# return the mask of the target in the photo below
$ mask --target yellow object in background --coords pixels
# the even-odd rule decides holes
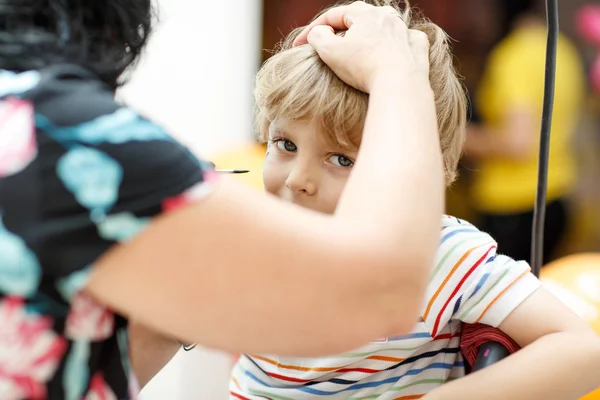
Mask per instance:
[[[581,317],[600,335],[600,253],[582,253],[564,257],[548,264],[541,270],[541,279],[545,287],[552,292]],[[584,397],[579,400],[600,400],[600,388]]]
[[[518,107],[531,108],[541,113],[534,118],[540,120],[544,95],[544,77],[547,34],[546,26],[522,27],[516,29],[498,44],[492,52],[478,91],[477,99],[483,123],[498,132],[502,132],[507,112]],[[576,157],[572,144],[573,135],[576,128],[585,97],[585,70],[575,45],[564,35],[560,33],[557,48],[555,100],[553,112],[547,194],[548,202],[564,197],[573,189],[577,178]],[[526,158],[518,159],[496,156],[483,158],[472,177],[472,201],[478,210],[490,214],[520,213],[530,211],[535,201],[538,175],[538,152],[537,147]],[[539,126],[533,126],[531,134],[539,138]]]
[[[250,172],[242,174],[233,174],[236,178],[252,187],[261,190],[263,189],[262,172],[263,164],[266,152],[266,145],[259,143],[248,143],[250,144],[240,146],[210,158],[209,160],[215,164],[217,169],[238,169],[249,170]]]

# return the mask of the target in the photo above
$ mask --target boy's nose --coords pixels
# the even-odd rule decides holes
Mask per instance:
[[[315,195],[317,188],[315,181],[306,170],[294,169],[289,175],[285,183],[286,187],[295,193],[309,195]]]

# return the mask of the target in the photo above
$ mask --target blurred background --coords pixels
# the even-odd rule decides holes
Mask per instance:
[[[461,177],[448,192],[447,212],[483,226],[495,236],[507,236],[500,240],[500,248],[519,250],[508,242],[515,241],[528,251],[533,202],[529,200],[535,194],[536,158],[542,95],[545,31],[538,27],[544,12],[543,4],[533,0],[413,0],[412,4],[449,33],[456,58],[456,67],[462,76],[471,100],[466,156],[461,165]],[[194,151],[223,168],[246,168],[252,171],[240,179],[260,189],[260,170],[265,148],[254,141],[252,121],[252,91],[254,74],[278,42],[295,27],[306,24],[320,10],[335,3],[330,0],[245,0],[207,1],[157,0],[157,27],[145,57],[136,70],[130,83],[119,92],[119,98],[160,122]],[[600,252],[600,86],[600,23],[588,0],[559,1],[561,29],[552,148],[547,236],[553,240],[548,260],[576,253]],[[235,357],[205,349],[196,349],[190,352],[181,352],[143,391],[143,400],[166,399],[226,399],[228,375]],[[522,127],[515,137],[530,145],[518,155],[495,151],[494,146],[481,144],[489,133],[517,125],[503,119],[503,109],[516,104],[535,118],[535,125]],[[512,237],[511,230],[522,225],[522,237]],[[522,51],[524,46],[529,49],[525,56]]]

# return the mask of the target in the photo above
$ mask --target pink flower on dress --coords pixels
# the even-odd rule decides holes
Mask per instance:
[[[0,399],[6,400],[19,399],[46,399],[46,382],[50,380],[54,374],[65,351],[67,345],[64,339],[55,334],[51,328],[53,321],[48,317],[26,312],[24,301],[20,298],[8,297],[0,300]]]
[[[33,106],[28,102],[15,98],[10,98],[0,102],[0,177],[5,177],[18,173],[30,164],[33,159],[37,156],[37,148]]]
[[[134,400],[138,398],[138,394],[141,392],[141,388],[138,380],[134,373],[130,372],[129,381],[128,392],[129,390],[130,399]]]
[[[204,198],[211,193],[218,178],[218,173],[213,171],[204,171],[204,180],[176,196],[165,199],[162,203],[162,207],[163,211],[168,212],[176,210],[182,207],[196,202]]]
[[[204,182],[213,184],[217,182],[218,181],[219,173],[213,170],[206,170],[208,171],[204,171],[203,175],[204,179]]]
[[[71,303],[71,308],[67,317],[65,334],[69,339],[74,340],[84,339],[94,341],[100,341],[108,339],[112,334],[114,330],[114,316],[112,312],[98,303],[88,295],[82,291],[75,294]]]
[[[106,383],[102,374],[97,372],[92,378],[90,383],[90,387],[88,392],[86,396],[83,400],[118,400],[116,396],[110,387]]]

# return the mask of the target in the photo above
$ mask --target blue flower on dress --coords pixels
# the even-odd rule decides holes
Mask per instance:
[[[140,218],[129,212],[125,212],[108,216],[101,221],[97,222],[98,231],[100,236],[105,239],[121,242],[126,241],[134,237],[144,229],[151,218]]]
[[[91,265],[85,268],[72,273],[66,277],[58,280],[56,284],[56,288],[66,301],[71,302],[74,296],[84,288],[88,281],[92,269]]]
[[[91,349],[90,341],[85,340],[74,341],[67,357],[63,377],[63,387],[65,396],[65,400],[79,400],[83,398],[88,386],[90,378],[90,373],[88,365]]]
[[[76,147],[61,157],[57,164],[57,174],[67,189],[72,192],[79,204],[89,209],[94,220],[102,218],[117,201],[123,174],[122,168],[118,162],[106,154],[98,150],[84,147]]]
[[[111,114],[104,115],[86,123],[71,127],[60,127],[56,126],[43,115],[36,114],[35,118],[37,126],[57,141],[66,145],[76,142],[81,142],[94,145],[102,143],[106,143],[121,144],[132,141],[173,140],[161,127],[144,118],[129,108],[121,108]]]
[[[21,73],[16,73],[4,70],[0,72],[0,98],[12,94],[20,94],[32,89],[38,84],[41,79],[41,75],[36,71],[29,71]]]
[[[8,231],[0,218],[0,292],[7,295],[28,298],[36,292],[41,279],[41,268],[38,260],[36,256],[28,247],[24,240],[18,236]]]
[[[129,359],[129,337],[127,329],[123,328],[119,328],[116,333],[122,366],[124,371],[130,376],[132,375],[131,365]]]

